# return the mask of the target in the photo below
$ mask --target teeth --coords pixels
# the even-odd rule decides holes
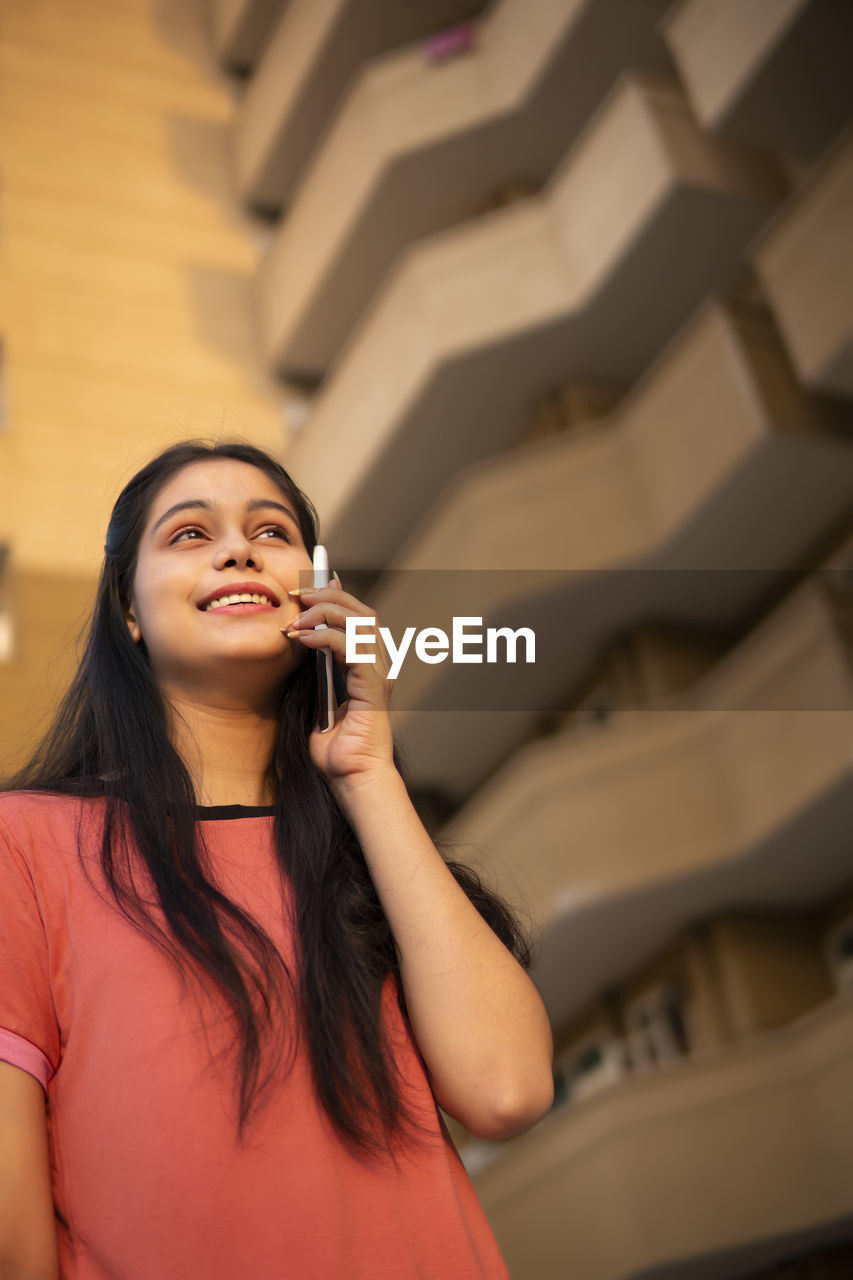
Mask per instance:
[[[233,604],[242,603],[258,603],[267,605],[271,605],[271,601],[263,594],[240,593],[220,597],[203,607],[206,612]]]

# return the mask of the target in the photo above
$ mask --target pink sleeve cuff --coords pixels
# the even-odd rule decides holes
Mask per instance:
[[[54,1073],[53,1069],[48,1059],[40,1049],[20,1035],[0,1028],[0,1059],[25,1070],[39,1081],[47,1095],[47,1086]]]

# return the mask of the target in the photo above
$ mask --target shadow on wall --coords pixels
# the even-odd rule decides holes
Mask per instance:
[[[214,203],[236,223],[250,225],[253,220],[248,217],[237,201],[233,182],[230,151],[231,141],[230,123],[170,115],[166,120],[167,138],[172,169],[176,179],[189,186]]]
[[[156,0],[149,0],[153,28],[165,43],[187,58],[207,76],[224,81],[228,79],[218,66],[214,54],[210,9],[205,0]]]
[[[205,344],[229,358],[245,372],[247,385],[255,392],[281,399],[282,387],[266,370],[261,359],[254,304],[253,278],[238,272],[198,265],[186,269],[189,297],[197,333]]]

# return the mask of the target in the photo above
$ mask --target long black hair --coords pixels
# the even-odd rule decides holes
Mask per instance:
[[[277,694],[277,730],[266,778],[274,799],[274,849],[292,894],[298,974],[293,974],[263,928],[208,880],[191,778],[169,735],[166,703],[151,669],[144,643],[131,640],[126,619],[141,537],[155,496],[168,480],[189,464],[217,457],[245,462],[265,473],[294,506],[308,553],[318,540],[315,508],[275,458],[239,440],[210,443],[192,440],[167,448],[136,473],[119,495],[112,512],[92,616],[78,670],[39,746],[4,788],[105,797],[100,862],[107,884],[123,914],[174,959],[180,974],[206,972],[234,1015],[239,1052],[238,1139],[256,1102],[283,1062],[291,1063],[299,1035],[305,1035],[317,1098],[342,1139],[364,1155],[380,1151],[410,1120],[383,1029],[382,992],[390,974],[405,1015],[395,942],[354,832],[308,752],[316,708],[314,664],[305,660],[283,683]],[[522,964],[530,965],[529,949],[513,913],[467,867],[447,859],[448,866],[475,906]],[[147,911],[132,872],[139,856],[147,869],[166,923],[165,929]],[[268,1070],[262,1078],[261,1066],[267,1038],[270,1046]]]

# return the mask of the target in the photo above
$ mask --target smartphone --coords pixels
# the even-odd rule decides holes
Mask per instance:
[[[333,661],[331,653],[327,648],[316,652],[318,696],[318,726],[321,732],[327,732],[335,723],[335,713]],[[313,555],[313,588],[320,589],[329,585],[329,562],[326,547],[316,543]],[[322,629],[327,625],[321,623],[314,629]]]

